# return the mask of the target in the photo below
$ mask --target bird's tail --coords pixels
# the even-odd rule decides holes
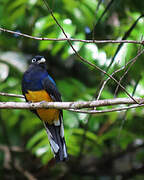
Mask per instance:
[[[55,156],[56,162],[63,161],[67,160],[68,157],[67,152],[66,145],[64,137],[64,129],[62,120],[62,116],[60,114],[60,117],[58,121],[51,125],[50,125],[46,122],[44,122],[44,125],[46,129],[51,148]]]

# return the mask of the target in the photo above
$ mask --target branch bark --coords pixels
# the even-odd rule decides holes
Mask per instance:
[[[0,109],[35,109],[48,108],[53,109],[51,108],[58,109],[73,109],[90,108],[105,106],[119,105],[126,104],[136,104],[136,102],[129,98],[116,98],[114,99],[98,100],[92,101],[88,101],[70,102],[39,102],[35,103],[19,102],[0,102]],[[136,101],[140,104],[142,105],[144,101],[144,98],[136,98]]]

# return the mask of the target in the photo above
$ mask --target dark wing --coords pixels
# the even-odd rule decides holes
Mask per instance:
[[[54,102],[55,101],[61,102],[62,100],[61,99],[61,95],[58,90],[56,86],[49,78],[50,77],[47,77],[43,79],[42,82],[44,88],[50,96]]]
[[[56,123],[50,125],[46,122],[44,122],[44,125],[46,129],[50,143],[53,152],[54,152],[57,163],[59,161],[63,161],[67,160],[68,156],[67,154],[67,150],[64,137],[63,117],[63,115],[62,110],[58,110],[60,111],[59,117],[58,124],[54,124]],[[50,96],[54,102],[55,101],[61,102],[61,95],[58,90],[54,82],[48,77],[46,77],[42,82],[44,88]]]

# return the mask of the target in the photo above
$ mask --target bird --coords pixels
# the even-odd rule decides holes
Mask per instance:
[[[27,102],[41,102],[39,103],[48,102],[56,102],[54,101],[60,102],[62,101],[60,92],[58,90],[56,86],[56,84],[52,77],[50,76],[47,70],[46,64],[46,60],[44,56],[36,55],[38,56],[34,56],[31,60],[31,63],[28,68],[24,73],[22,79],[22,92]],[[46,130],[51,148],[53,153],[56,160],[56,162],[66,161],[68,158],[67,150],[64,135],[63,117],[63,113],[62,110],[56,109],[45,109],[41,108],[43,109],[40,109],[30,110],[37,115],[43,123]]]

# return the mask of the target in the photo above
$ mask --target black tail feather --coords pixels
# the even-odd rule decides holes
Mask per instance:
[[[67,160],[67,152],[66,145],[64,137],[63,129],[63,125],[61,121],[59,125],[53,125],[55,124],[50,125],[46,122],[44,122],[44,125],[46,129],[48,136],[51,147],[53,152],[55,156],[56,162],[63,161]]]

